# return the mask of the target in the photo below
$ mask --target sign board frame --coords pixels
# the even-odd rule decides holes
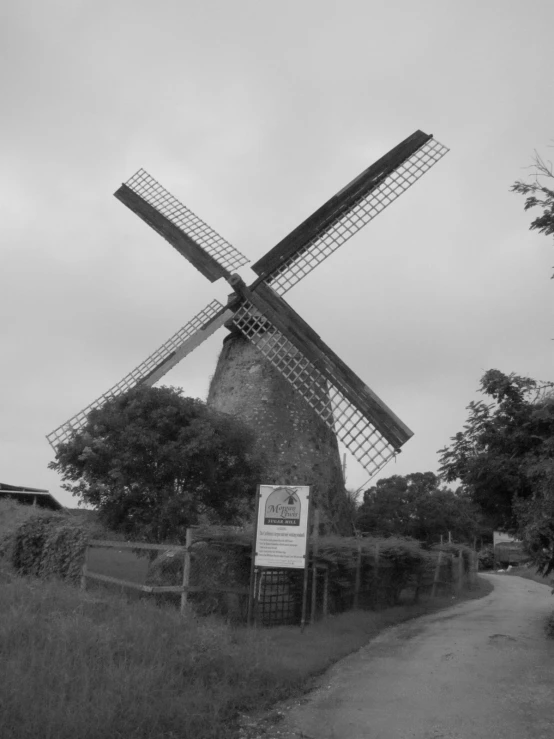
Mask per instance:
[[[308,543],[310,508],[310,486],[274,485],[258,485],[255,535],[255,566],[276,569],[301,569],[305,567]]]
[[[280,570],[304,570],[301,628],[304,628],[306,613],[309,537],[309,530],[312,502],[311,485],[271,485],[259,484],[256,491],[255,522],[251,561],[250,594],[248,609],[248,624],[252,623],[256,602],[254,591],[257,574],[263,570],[275,569]],[[301,547],[297,546],[303,537],[305,544]]]

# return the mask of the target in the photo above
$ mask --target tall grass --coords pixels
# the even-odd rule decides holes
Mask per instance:
[[[85,595],[61,583],[15,580],[3,586],[0,607],[0,736],[12,739],[93,739],[100,738],[223,737],[230,736],[229,722],[238,708],[247,708],[252,700],[245,686],[256,685],[258,696],[271,695],[287,684],[282,670],[277,677],[267,666],[268,650],[262,635],[230,630],[225,624],[209,621],[184,620],[174,611],[160,609],[149,603],[136,601],[131,605],[121,598]]]
[[[271,630],[236,629],[218,620],[182,618],[175,610],[102,592],[83,593],[62,582],[15,578],[0,579],[0,737],[8,739],[172,739],[226,739],[236,735],[236,714],[266,707],[300,689],[309,677],[324,671],[331,663],[359,647],[385,627],[444,605],[438,598],[432,605],[403,606],[376,613],[359,611],[336,616],[307,629],[302,636],[298,628],[282,627]]]

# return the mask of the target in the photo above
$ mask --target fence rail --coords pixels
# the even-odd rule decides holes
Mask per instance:
[[[128,549],[161,550],[182,550],[186,549],[186,545],[153,544],[149,543],[129,542],[110,541],[93,539],[88,542],[88,547],[105,548]]]
[[[188,593],[200,593],[213,594],[218,593],[245,596],[249,596],[249,588],[229,585],[222,585],[212,586],[208,584],[190,585],[191,568],[192,530],[187,531],[187,544],[182,545],[155,544],[98,540],[90,540],[85,551],[85,561],[82,569],[81,582],[81,589],[86,590],[87,580],[91,580],[104,583],[132,589],[148,594],[161,594],[172,593],[181,595],[180,609],[182,613],[187,609]],[[91,571],[89,563],[89,551],[94,548],[100,548],[124,550],[170,551],[176,554],[180,552],[184,553],[182,580],[182,585],[150,585],[127,580]]]
[[[86,590],[87,580],[91,580],[133,589],[150,594],[177,593],[181,595],[180,609],[182,613],[187,609],[188,594],[191,590],[188,583],[187,575],[190,571],[190,565],[187,569],[187,560],[190,560],[190,541],[184,546],[142,543],[107,541],[94,539],[89,541],[85,553],[85,560],[82,571],[81,582],[81,589]],[[181,586],[153,586],[126,580],[91,571],[89,567],[89,553],[91,548],[103,548],[157,551],[176,551],[184,552],[183,580]]]

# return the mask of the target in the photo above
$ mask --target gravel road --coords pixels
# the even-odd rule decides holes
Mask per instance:
[[[319,687],[300,703],[285,711],[285,720],[274,727],[268,736],[280,739],[496,739],[554,739],[554,641],[545,638],[544,624],[548,614],[554,610],[554,600],[548,587],[516,576],[484,575],[494,583],[494,591],[484,598],[465,602],[444,611],[389,629],[356,653],[338,663],[321,679]]]

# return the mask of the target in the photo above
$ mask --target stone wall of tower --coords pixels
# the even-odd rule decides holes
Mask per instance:
[[[325,531],[349,535],[353,534],[351,514],[344,486],[338,445],[335,435],[318,417],[299,394],[272,366],[251,343],[240,335],[232,333],[225,340],[209,390],[208,403],[219,410],[239,417],[255,432],[256,450],[262,461],[263,477],[259,483],[268,484],[311,485],[314,500],[320,511],[320,517]]]

